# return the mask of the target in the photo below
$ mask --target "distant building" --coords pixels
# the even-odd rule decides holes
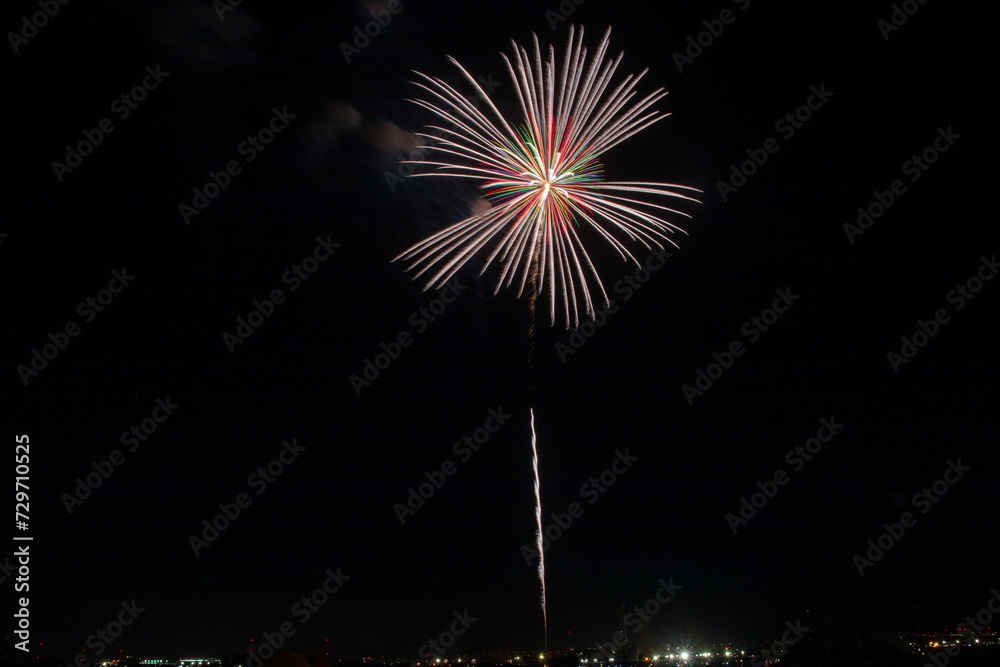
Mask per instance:
[[[626,626],[625,617],[625,606],[619,606],[616,611],[617,613],[617,620],[616,627],[620,635],[615,635],[624,639],[624,644],[619,647],[615,652],[615,663],[623,665],[633,665],[639,662],[638,648],[633,638],[629,636]]]
[[[263,661],[262,667],[334,667],[329,658],[322,654],[311,652],[283,652]]]

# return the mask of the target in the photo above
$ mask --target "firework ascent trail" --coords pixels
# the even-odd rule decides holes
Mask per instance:
[[[538,572],[541,588],[541,606],[543,613],[545,640],[545,646],[547,651],[547,620],[545,574],[543,543],[543,536],[542,515],[540,495],[540,480],[538,470],[538,461],[533,409],[530,410],[532,436],[533,466],[535,479],[534,486],[536,501],[537,539],[537,549],[539,556]]]

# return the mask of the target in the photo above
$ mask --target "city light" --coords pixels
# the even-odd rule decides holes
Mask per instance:
[[[745,660],[756,652],[748,645],[730,641],[711,643],[694,642],[685,637],[681,645],[664,643],[638,655],[638,647],[633,644],[627,648],[634,653],[604,658],[594,652],[600,648],[591,647],[539,652],[534,654],[514,655],[509,652],[479,655],[467,654],[435,658],[429,657],[414,663],[405,659],[386,660],[385,656],[363,657],[364,667],[476,667],[476,663],[493,665],[507,663],[509,667],[541,667],[554,661],[558,664],[582,667],[616,667],[625,663],[637,667],[648,663],[648,667],[705,667],[709,665],[733,664],[743,656]],[[899,633],[894,636],[915,655],[938,656],[957,650],[975,652],[983,647],[1000,645],[999,633],[987,631],[971,636],[955,631],[936,633]],[[204,657],[200,658],[170,659],[130,657],[130,655],[93,663],[97,667],[224,667],[243,667],[246,663],[235,656],[226,659]],[[772,667],[779,667],[787,662],[771,656],[765,662]],[[256,645],[257,650],[243,656],[258,654],[263,645]],[[334,664],[346,661],[333,659]],[[765,663],[758,661],[760,667]]]

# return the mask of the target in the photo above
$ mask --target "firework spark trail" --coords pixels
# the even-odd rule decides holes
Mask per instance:
[[[540,481],[538,469],[538,461],[533,409],[530,409],[532,438],[534,481],[534,486],[536,501],[537,539],[537,549],[539,556],[538,574],[541,587],[541,606],[543,614],[545,645],[547,651],[547,615],[543,537],[542,515],[540,495]]]
[[[589,285],[593,284],[606,307],[610,302],[578,231],[586,230],[607,242],[623,260],[639,263],[618,237],[662,251],[664,242],[677,246],[668,235],[684,230],[654,214],[661,211],[690,218],[687,213],[633,197],[642,194],[698,202],[688,194],[701,190],[676,184],[627,181],[605,182],[599,156],[668,115],[650,108],[667,93],[661,88],[636,101],[635,87],[647,70],[629,76],[612,88],[612,79],[623,55],[608,59],[610,27],[588,64],[582,29],[571,26],[560,73],[553,46],[544,58],[538,39],[533,38],[533,54],[514,43],[513,58],[503,57],[520,105],[521,118],[508,122],[469,72],[449,57],[486,106],[482,111],[441,79],[415,72],[422,80],[414,82],[429,98],[410,100],[448,122],[449,127],[429,126],[439,131],[437,142],[429,146],[433,159],[406,161],[436,168],[413,176],[441,176],[477,180],[494,206],[483,214],[471,216],[415,244],[394,259],[408,261],[416,276],[429,275],[424,289],[442,286],[478,252],[495,243],[479,274],[498,259],[500,274],[494,293],[517,282],[520,297],[530,273],[538,294],[548,290],[550,319],[554,325],[558,300],[567,326],[578,326],[581,314],[593,319],[596,315]]]

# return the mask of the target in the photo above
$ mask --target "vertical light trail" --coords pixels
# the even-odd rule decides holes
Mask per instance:
[[[543,614],[545,645],[547,651],[547,615],[543,537],[542,515],[540,495],[540,481],[538,469],[538,461],[533,409],[530,409],[532,438],[534,481],[534,488],[536,500],[537,544],[537,549],[539,556],[538,574],[541,587],[541,606]]]

